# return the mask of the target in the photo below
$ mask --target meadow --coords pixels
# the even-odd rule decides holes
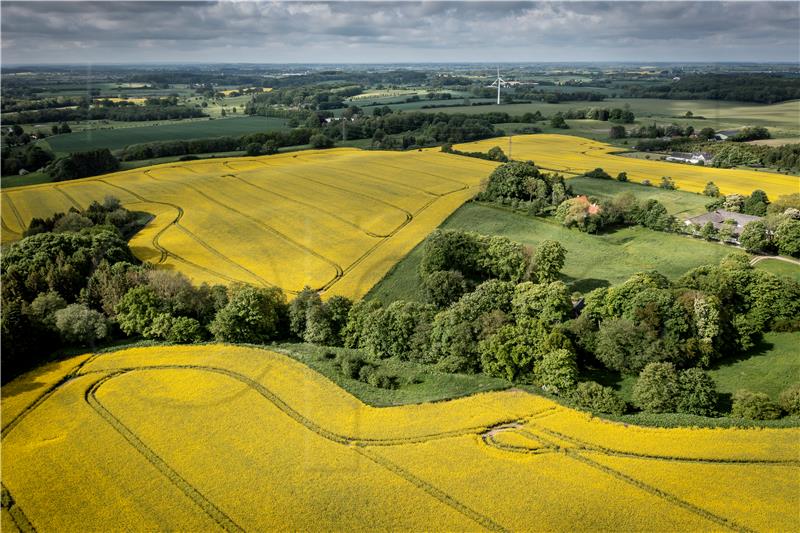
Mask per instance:
[[[800,177],[755,170],[726,169],[621,157],[613,153],[620,149],[598,141],[566,135],[539,134],[514,136],[512,140],[512,158],[518,160],[531,160],[543,169],[568,174],[579,175],[600,167],[615,178],[620,172],[626,172],[630,180],[638,182],[648,180],[654,185],[658,185],[663,176],[670,176],[681,190],[701,193],[709,181],[713,181],[724,195],[735,193],[748,195],[755,189],[764,190],[771,199],[800,191]],[[456,150],[486,152],[494,146],[499,146],[508,154],[509,137],[502,137],[455,145]]]
[[[595,107],[628,107],[635,115],[639,123],[646,124],[655,120],[660,123],[677,122],[681,124],[690,124],[698,130],[708,126],[717,130],[732,129],[748,126],[764,126],[770,128],[774,137],[797,137],[800,133],[800,101],[790,101],[772,105],[708,100],[681,100],[634,98],[609,98],[602,102],[568,102],[557,104],[539,102],[485,106],[446,107],[421,111],[432,112],[477,114],[493,111],[504,112],[515,115],[539,111],[546,116],[572,109]],[[686,111],[691,111],[694,118],[685,118]]]
[[[304,365],[272,351],[244,346],[207,345],[136,348],[62,361],[15,380],[2,388],[3,530],[338,530],[374,529],[475,531],[480,530],[796,530],[800,525],[796,510],[800,503],[798,429],[671,429],[634,427],[595,418],[518,389],[484,393],[449,401],[378,408],[367,405]]]
[[[127,122],[124,127],[116,126],[112,128],[88,130],[48,137],[44,142],[56,153],[60,154],[106,148],[113,150],[121,149],[128,145],[147,142],[194,139],[227,136],[237,136],[246,134],[280,130],[286,127],[285,119],[266,117],[242,117],[210,120],[188,120],[177,122],[161,121],[164,123],[145,126],[132,126]]]
[[[680,235],[653,231],[643,227],[633,226],[598,235],[593,235],[566,228],[554,220],[530,216],[483,203],[467,203],[442,223],[441,228],[476,232],[489,235],[502,235],[514,241],[535,247],[544,240],[557,240],[568,250],[561,278],[573,291],[586,292],[594,288],[621,283],[637,272],[655,269],[672,279],[676,279],[688,270],[701,265],[718,263],[720,259],[732,251],[730,247]],[[424,297],[418,275],[418,267],[422,257],[422,246],[417,246],[412,252],[395,266],[369,293],[368,297],[390,302],[398,299],[423,301]]]
[[[129,241],[132,251],[140,259],[165,269],[180,270],[196,282],[224,283],[241,282],[261,286],[277,286],[292,294],[307,285],[330,294],[360,297],[446,217],[476,193],[479,183],[497,164],[428,150],[402,153],[344,149],[307,151],[252,158],[217,159],[165,164],[73,181],[2,190],[3,242],[18,239],[33,217],[44,217],[76,207],[82,209],[108,195],[116,196],[128,208],[153,214],[155,218]]]

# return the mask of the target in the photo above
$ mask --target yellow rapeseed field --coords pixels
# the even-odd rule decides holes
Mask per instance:
[[[467,199],[474,195],[480,182],[497,164],[428,150],[398,153],[344,149],[313,151],[249,158],[231,158],[165,164],[75,181],[23,187],[2,191],[2,242],[17,241],[33,217],[47,217],[73,207],[82,208],[109,195],[118,197],[126,207],[155,215],[152,221],[130,241],[136,257],[168,269],[181,271],[197,282],[226,283],[238,281],[261,286],[279,286],[291,294],[308,285],[324,291],[326,295],[339,294],[358,298],[367,292],[390,268]]]
[[[367,406],[300,362],[267,350],[226,345],[135,348],[107,354],[81,356],[26,375],[3,387],[2,477],[4,530],[34,528],[39,531],[137,530],[320,530],[409,530],[413,531],[548,530],[660,531],[689,530],[797,530],[800,526],[800,429],[662,429],[633,427],[599,420],[522,391],[491,392],[445,402],[382,408]]]
[[[548,134],[514,136],[511,141],[512,157],[517,160],[532,160],[542,168],[568,174],[582,174],[596,168],[602,168],[613,176],[625,171],[631,181],[639,182],[646,180],[657,186],[663,176],[671,177],[681,190],[701,193],[708,182],[713,181],[724,195],[735,193],[748,195],[755,189],[764,190],[772,200],[781,195],[800,193],[800,177],[755,170],[724,169],[633,158],[615,155],[620,149],[602,142],[566,135]],[[509,137],[503,137],[456,145],[456,149],[464,151],[487,151],[496,145],[508,153]]]

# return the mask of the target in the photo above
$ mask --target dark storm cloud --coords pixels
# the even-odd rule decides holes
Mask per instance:
[[[509,61],[656,60],[723,60],[800,61],[800,3],[794,2],[264,2],[240,1],[204,2],[7,2],[2,3],[2,50],[4,63],[189,61],[270,62]]]

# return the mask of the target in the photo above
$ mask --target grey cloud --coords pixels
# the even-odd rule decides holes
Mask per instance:
[[[728,60],[800,61],[800,2],[310,2],[3,2],[2,14],[2,50],[4,63],[194,61],[266,62],[465,61],[505,60],[510,61],[626,60]]]

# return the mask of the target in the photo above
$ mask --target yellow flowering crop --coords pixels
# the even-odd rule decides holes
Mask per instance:
[[[519,160],[532,160],[541,168],[569,174],[581,174],[599,167],[615,177],[619,172],[626,172],[631,181],[649,180],[653,185],[658,185],[663,176],[671,177],[681,190],[701,193],[708,182],[712,181],[719,187],[722,194],[736,193],[748,195],[755,189],[763,190],[773,199],[783,195],[800,192],[800,177],[763,171],[717,168],[639,159],[615,155],[620,149],[598,141],[566,135],[549,134],[514,136],[511,141],[512,158]],[[487,151],[497,145],[508,153],[509,137],[503,137],[458,145],[454,148],[464,151]]]
[[[476,191],[479,182],[489,174],[496,163],[425,150],[404,153],[337,149],[283,154],[253,158],[218,159],[165,164],[64,183],[35,185],[2,192],[3,243],[17,239],[33,217],[45,218],[73,207],[82,208],[109,195],[116,196],[129,209],[150,212],[155,218],[131,240],[132,251],[139,259],[183,272],[197,282],[225,283],[238,281],[263,286],[278,286],[291,293],[309,285],[326,293],[361,297],[399,260]]]
[[[3,528],[9,531],[26,521],[39,531],[108,530],[449,530],[797,530],[800,524],[796,511],[800,502],[798,443],[800,430],[649,429],[602,421],[519,390],[486,393],[450,401],[383,408],[369,407],[302,363],[268,350],[227,345],[134,348],[93,357],[82,356],[19,378],[2,388],[4,425],[11,416],[16,423],[3,431]],[[44,400],[36,401],[44,390],[51,390]]]

